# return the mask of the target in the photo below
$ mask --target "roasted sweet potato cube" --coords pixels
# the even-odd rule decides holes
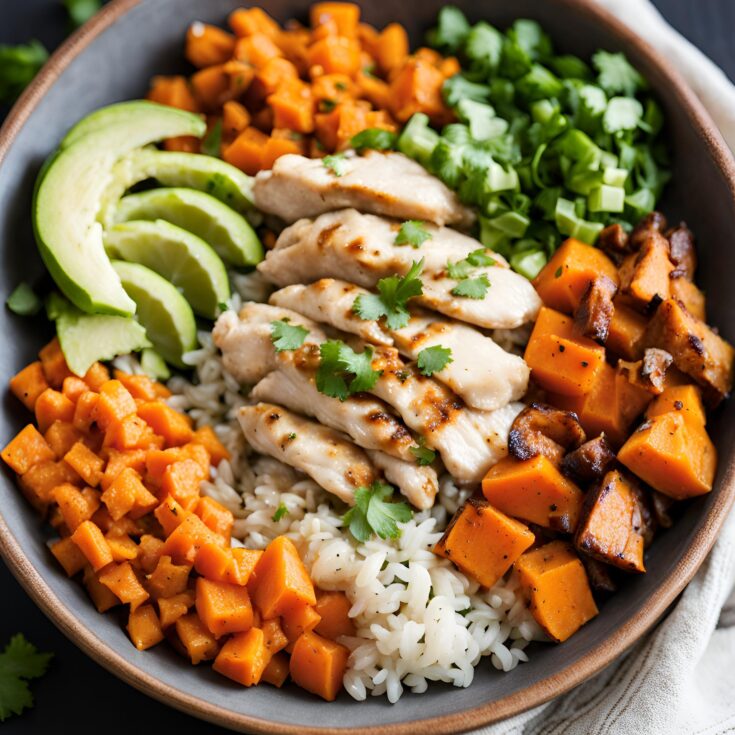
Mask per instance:
[[[676,385],[668,387],[649,405],[646,411],[646,418],[652,418],[670,412],[680,412],[687,422],[693,422],[702,426],[706,425],[706,415],[699,387],[690,384],[680,386]]]
[[[457,512],[442,537],[433,549],[434,553],[450,560],[465,573],[487,588],[492,587],[510,568],[515,561],[534,541],[534,534],[523,524],[505,515],[485,500],[472,497]]]
[[[239,547],[231,549],[232,558],[232,562],[225,575],[226,581],[235,584],[246,585],[249,581],[263,553],[263,550],[253,550]]]
[[[227,677],[245,686],[258,685],[272,655],[266,646],[263,631],[257,628],[252,628],[245,632],[238,633],[227,641],[215,659],[213,666],[214,670]]]
[[[523,591],[529,600],[529,608],[536,620],[549,636],[558,642],[566,640],[583,625],[598,614],[584,567],[571,545],[562,541],[554,541],[522,555],[515,565]]]
[[[734,349],[706,324],[688,313],[684,307],[673,299],[669,299],[661,304],[649,323],[645,338],[646,346],[662,348],[672,355],[677,368],[689,376],[702,387],[705,401],[714,407],[732,390]]]
[[[103,474],[104,460],[99,456],[88,448],[82,441],[78,441],[71,448],[64,457],[64,461],[75,470],[78,475],[83,479],[85,483],[93,487],[97,486],[102,478]]]
[[[244,632],[250,629],[253,625],[253,611],[248,592],[246,587],[210,580],[200,576],[196,583],[196,607],[198,615],[208,630],[218,638],[225,634]]]
[[[67,537],[56,541],[50,544],[49,548],[51,552],[64,569],[67,575],[71,577],[82,571],[87,563],[87,559],[71,538]]]
[[[301,687],[329,701],[334,700],[340,690],[349,655],[348,649],[341,645],[323,638],[312,631],[304,634],[296,642],[293,648],[290,661],[290,672],[293,680]]]
[[[279,688],[284,684],[289,674],[289,658],[282,653],[273,654],[268,664],[262,673],[261,680]]]
[[[289,645],[289,640],[284,632],[279,619],[275,618],[264,620],[260,626],[264,633],[266,646],[272,654],[273,654],[285,648]]]
[[[621,292],[629,299],[631,305],[640,310],[645,310],[653,300],[666,300],[671,296],[670,283],[670,274],[675,269],[669,258],[669,245],[666,239],[657,232],[645,239],[638,253],[628,256],[623,262],[620,269]]]
[[[321,618],[314,630],[319,634],[331,640],[335,640],[342,635],[351,636],[355,634],[355,626],[353,620],[348,614],[352,606],[344,591],[323,591],[319,590],[317,594],[317,601],[315,608]]]
[[[615,355],[626,360],[637,360],[641,358],[643,353],[643,341],[648,320],[646,316],[627,306],[620,298],[613,299],[614,310],[611,318],[605,343],[606,348]]]
[[[175,623],[175,629],[178,637],[193,665],[215,658],[219,650],[219,645],[216,638],[209,631],[199,618],[196,612],[192,612],[178,618]]]
[[[187,614],[189,609],[193,607],[195,603],[195,592],[191,589],[169,598],[162,598],[157,601],[159,612],[159,616],[162,627],[166,628],[172,625],[181,617]]]
[[[619,471],[614,470],[607,473],[600,484],[587,493],[574,543],[579,550],[607,563],[626,571],[637,572],[646,572],[643,558],[644,548],[642,508],[636,490]]]
[[[680,413],[675,411],[662,414],[647,420],[633,433],[618,454],[619,461],[653,488],[675,499],[682,499],[707,493],[712,489],[717,461],[717,453],[704,427],[694,422],[687,422]]]
[[[560,466],[562,473],[577,483],[584,485],[600,480],[616,460],[615,453],[603,433],[597,437],[586,442],[573,451],[568,453],[563,459]]]
[[[1,454],[2,458],[8,466],[18,474],[23,475],[37,463],[55,459],[54,452],[33,424],[28,424],[6,445]]]
[[[577,308],[574,312],[574,328],[579,335],[604,344],[607,339],[614,311],[613,299],[617,291],[617,284],[605,275],[601,275],[594,279],[584,293]]]
[[[84,570],[83,583],[98,612],[102,613],[120,604],[118,597],[106,586],[101,583],[97,575],[91,566],[87,565]]]
[[[684,305],[688,312],[701,321],[706,322],[706,299],[704,293],[692,282],[683,277],[672,278],[677,271],[673,272],[671,282],[671,294],[672,298]]]
[[[572,532],[576,529],[583,499],[582,491],[561,473],[547,457],[539,455],[523,462],[509,456],[503,459],[490,469],[482,482],[482,491],[489,503],[507,515],[559,531]]]
[[[138,650],[145,650],[159,643],[164,637],[160,621],[152,605],[148,604],[140,606],[136,609],[131,609],[127,626],[127,630],[132,642]]]
[[[172,597],[185,591],[187,587],[191,570],[191,566],[184,564],[180,565],[172,563],[171,557],[167,555],[161,555],[155,569],[146,579],[146,587],[154,599]]]
[[[515,419],[510,430],[508,440],[509,454],[518,459],[525,460],[542,453],[555,464],[559,463],[567,450],[580,446],[586,439],[585,433],[574,413],[561,410],[549,405],[535,402],[522,410]]]
[[[111,564],[99,573],[99,581],[111,590],[123,604],[130,604],[131,613],[149,598],[149,594],[141,584],[129,562]]]
[[[43,367],[39,360],[28,365],[13,377],[9,380],[9,386],[12,393],[25,405],[27,409],[33,412],[35,408],[35,404],[37,399],[44,391],[50,387],[44,374]]]

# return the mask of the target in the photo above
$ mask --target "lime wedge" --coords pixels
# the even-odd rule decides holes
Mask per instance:
[[[168,380],[171,376],[171,372],[163,358],[154,350],[150,348],[142,349],[140,360],[141,367],[144,373],[155,380]]]
[[[239,212],[253,209],[252,193],[253,179],[235,167],[217,158],[199,154],[163,151],[153,148],[143,148],[132,152],[118,161],[112,171],[112,181],[105,193],[100,220],[104,224],[109,224],[117,203],[127,190],[139,182],[153,178],[166,187],[186,187],[208,193]]]
[[[162,188],[129,195],[121,199],[114,216],[114,221],[118,223],[133,220],[150,220],[163,219],[196,235],[209,244],[226,263],[238,267],[255,265],[263,259],[263,248],[255,232],[245,218],[209,194],[186,188]]]
[[[224,263],[210,246],[197,236],[164,220],[147,221],[135,220],[113,226],[105,233],[105,248],[111,257],[144,265],[168,280],[179,289],[196,313],[210,319],[216,318],[218,305],[230,299],[230,288]]]
[[[196,323],[192,309],[184,298],[174,286],[158,274],[142,265],[112,260],[112,265],[120,279],[124,289],[136,304],[136,317],[146,331],[147,336],[154,347],[167,362],[178,367],[186,367],[182,360],[183,354],[197,347]]]

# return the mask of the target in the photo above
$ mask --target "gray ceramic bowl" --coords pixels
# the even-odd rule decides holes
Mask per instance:
[[[424,696],[405,695],[395,707],[378,697],[358,704],[343,694],[335,704],[322,703],[296,687],[243,689],[204,667],[188,667],[165,645],[141,654],[130,645],[117,617],[97,615],[81,587],[63,576],[44,545],[47,532],[21,497],[9,472],[1,480],[0,549],[16,576],[47,615],[88,654],[136,688],[189,713],[236,729],[268,733],[327,733],[350,729],[354,733],[457,732],[494,721],[538,704],[576,685],[618,656],[657,621],[691,578],[713,543],[735,495],[733,476],[735,403],[726,403],[710,424],[721,458],[715,491],[692,504],[677,525],[657,539],[647,558],[648,574],[635,578],[603,608],[600,615],[562,646],[536,646],[529,662],[504,675],[483,664],[478,667],[473,685],[465,690],[437,684]],[[237,0],[118,0],[65,44],[17,105],[0,134],[0,297],[4,300],[20,279],[33,280],[43,271],[32,238],[29,215],[33,180],[43,160],[73,123],[93,109],[116,101],[144,96],[151,75],[176,71],[181,65],[184,32],[193,19],[222,24]],[[735,292],[729,280],[735,269],[735,248],[729,247],[735,227],[735,164],[709,118],[683,83],[647,45],[586,0],[488,0],[482,2],[457,1],[474,21],[484,18],[503,27],[517,17],[535,17],[549,30],[562,50],[587,56],[598,48],[624,51],[657,90],[666,111],[674,153],[674,177],[663,208],[674,217],[686,219],[699,238],[701,285],[707,290],[711,319],[731,341],[735,338]],[[17,318],[0,308],[0,331],[7,346],[0,351],[0,385],[33,358],[50,331],[44,321]],[[444,4],[442,0],[404,0],[400,2],[363,2],[365,19],[379,26],[397,20],[409,28],[416,43]],[[29,418],[17,402],[4,391],[0,436],[3,445]],[[268,0],[267,9],[281,21],[306,15],[307,0]]]

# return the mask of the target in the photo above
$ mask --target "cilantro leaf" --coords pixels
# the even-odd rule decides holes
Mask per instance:
[[[447,5],[439,11],[437,27],[429,32],[429,41],[432,46],[444,49],[452,53],[457,53],[470,31],[470,25],[462,11],[455,6]]]
[[[102,5],[101,0],[64,0],[64,4],[74,26],[78,27],[84,24],[90,19],[101,9]]]
[[[348,527],[353,536],[362,543],[368,541],[374,533],[383,539],[389,538],[396,539],[402,534],[396,523],[409,521],[414,514],[406,502],[390,502],[395,489],[390,485],[377,481],[369,487],[359,487],[355,494],[355,505],[343,517],[343,521]]]
[[[367,346],[363,353],[356,353],[346,344],[337,340],[330,340],[320,344],[320,363],[316,376],[316,385],[318,390],[326,395],[344,401],[351,394],[370,390],[383,372],[372,369],[373,348]]]
[[[285,504],[281,502],[278,506],[276,510],[271,519],[274,522],[279,522],[282,518],[288,514],[288,510]]]
[[[201,144],[201,152],[206,155],[213,157],[220,157],[220,153],[222,137],[222,120],[220,117],[207,133]]]
[[[467,259],[455,262],[447,262],[446,269],[448,275],[451,279],[460,280],[467,278],[470,274],[472,270],[472,266]]]
[[[307,329],[301,326],[288,324],[285,320],[271,322],[271,340],[277,352],[289,350],[294,350],[302,346],[309,333]]]
[[[382,128],[368,128],[360,132],[353,136],[350,142],[351,147],[360,152],[365,149],[382,150],[389,150],[394,149],[398,137],[396,133]]]
[[[364,320],[376,320],[385,316],[386,326],[390,329],[399,329],[406,326],[410,318],[410,314],[407,308],[407,302],[412,298],[419,296],[423,293],[422,283],[419,277],[424,262],[423,258],[417,262],[413,262],[412,266],[404,277],[392,276],[381,279],[377,286],[379,295],[373,294],[361,295],[356,298],[352,308],[354,313]]]
[[[640,74],[628,61],[624,53],[611,53],[600,50],[595,53],[592,58],[593,65],[598,72],[598,84],[609,94],[622,94],[633,97],[638,90],[643,89],[647,86],[645,80]]]
[[[417,361],[417,365],[422,375],[429,377],[435,373],[444,369],[450,363],[454,361],[451,355],[451,349],[438,345],[422,349],[418,354]]]
[[[340,153],[325,156],[322,160],[324,167],[331,171],[335,176],[340,177],[347,172],[347,161],[345,155]]]
[[[0,722],[4,721],[13,714],[18,715],[25,709],[33,706],[33,700],[27,681],[44,675],[53,654],[41,653],[19,633],[11,638],[0,657]]]
[[[436,452],[433,450],[425,446],[425,441],[423,437],[419,437],[417,444],[409,448],[419,466],[427,466],[433,463],[436,457]]]
[[[427,240],[431,239],[431,235],[426,228],[425,223],[414,220],[410,220],[402,223],[395,240],[395,246],[410,245],[414,248],[418,248]]]
[[[644,110],[642,105],[636,98],[622,97],[613,97],[608,103],[602,119],[605,132],[612,133],[625,130],[634,130],[641,121]]]
[[[40,42],[34,40],[27,44],[21,45],[14,45],[0,44],[0,102],[12,102],[32,80],[48,57],[48,53]]]
[[[13,291],[6,301],[7,307],[14,313],[23,316],[29,316],[37,314],[41,309],[43,305],[40,299],[26,282],[21,282]]]
[[[472,252],[466,257],[467,262],[474,266],[481,267],[487,267],[496,265],[496,260],[487,254],[486,250],[484,248],[480,248]]]
[[[487,291],[490,286],[487,276],[483,273],[479,277],[461,280],[458,285],[453,288],[451,292],[454,296],[476,299],[483,299],[486,295]]]

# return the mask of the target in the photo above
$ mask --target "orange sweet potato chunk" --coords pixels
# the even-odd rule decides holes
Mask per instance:
[[[320,635],[331,640],[335,640],[341,635],[351,636],[355,634],[355,626],[353,620],[349,616],[351,604],[345,593],[338,591],[325,591],[319,590],[317,594],[317,601],[314,609],[319,614],[321,619],[314,629]]]
[[[116,595],[106,586],[100,582],[98,576],[94,571],[91,566],[87,565],[84,570],[83,582],[98,612],[102,613],[120,604],[120,602]]]
[[[210,580],[200,577],[196,583],[196,608],[200,618],[209,631],[218,638],[225,634],[245,632],[253,626],[253,612],[249,594],[246,587]]]
[[[65,524],[72,534],[81,525],[92,518],[100,503],[98,495],[84,492],[70,484],[66,483],[55,487],[51,494],[53,500],[57,503]]]
[[[162,598],[157,601],[160,621],[163,628],[167,628],[175,623],[181,617],[187,614],[189,610],[194,606],[195,600],[195,593],[191,589],[169,598]]]
[[[36,361],[23,368],[20,372],[11,378],[9,382],[9,386],[11,391],[26,407],[29,411],[34,411],[36,400],[49,386],[44,373],[41,361]]]
[[[293,607],[283,614],[281,618],[282,630],[291,644],[304,633],[314,629],[322,618],[312,605],[302,604]]]
[[[104,460],[99,456],[90,450],[82,441],[77,441],[64,456],[64,460],[84,481],[88,485],[92,487],[96,487],[102,478],[103,474]]]
[[[108,544],[102,532],[97,525],[90,521],[85,521],[76,528],[71,537],[72,541],[77,545],[88,561],[94,571],[98,571],[113,561],[112,554]]]
[[[199,618],[196,612],[192,612],[178,618],[175,623],[175,629],[178,637],[193,665],[195,665],[203,661],[214,659],[219,650],[219,645],[216,639],[209,631]]]
[[[257,628],[252,628],[245,632],[237,633],[225,643],[215,660],[213,666],[215,671],[245,686],[252,686],[259,683],[264,671],[270,660],[271,654],[266,646],[263,631]]]
[[[39,395],[35,403],[35,415],[39,429],[43,434],[56,420],[68,422],[72,421],[75,413],[75,405],[62,393],[51,388],[49,388]]]
[[[163,640],[164,635],[160,621],[152,605],[148,604],[140,606],[136,609],[131,609],[127,625],[127,630],[131,640],[138,650],[146,650]]]
[[[235,584],[247,585],[259,561],[263,554],[263,550],[252,550],[240,547],[231,549],[232,557],[232,562],[225,575],[225,581]]]
[[[583,625],[598,614],[585,570],[579,558],[568,543],[561,541],[554,541],[524,554],[515,564],[522,588],[530,603],[529,608],[536,620],[549,636],[558,642],[566,640]]]
[[[191,440],[193,434],[189,417],[171,408],[162,401],[144,402],[138,409],[138,415],[149,424],[156,434],[164,437],[167,447],[173,447],[185,444]]]
[[[154,599],[169,598],[182,593],[187,589],[191,567],[186,564],[178,565],[173,563],[170,556],[163,554],[159,558],[154,570],[145,581],[146,587]]]
[[[485,500],[472,497],[457,512],[439,541],[434,548],[434,553],[451,560],[460,569],[486,587],[492,587],[508,570],[520,555],[534,543],[534,534],[523,524],[505,515]]]
[[[279,688],[284,684],[289,675],[289,658],[282,653],[273,654],[261,677],[261,680]]]
[[[18,474],[23,475],[34,465],[41,462],[55,459],[54,452],[33,424],[29,424],[14,437],[2,451],[1,455],[6,464]]]
[[[612,353],[626,360],[639,360],[643,355],[643,342],[648,319],[643,315],[627,306],[618,299],[614,299],[614,312],[610,322],[605,346]]]
[[[289,645],[289,640],[284,632],[278,617],[272,619],[264,620],[260,626],[264,633],[265,637],[265,644],[269,651],[273,654],[285,648]]]
[[[510,516],[560,531],[573,532],[577,525],[583,500],[583,492],[559,471],[549,459],[542,454],[530,459],[521,461],[511,457],[504,458],[489,470],[482,482],[482,492],[491,505]]]
[[[130,604],[130,611],[134,611],[149,598],[149,594],[141,584],[129,562],[111,564],[99,574],[99,581],[113,592],[123,604]]]
[[[328,701],[333,701],[340,691],[349,653],[348,649],[341,645],[312,632],[305,632],[294,644],[289,666],[291,676],[298,685]]]
[[[692,384],[667,386],[663,392],[653,400],[646,410],[646,418],[652,418],[670,412],[680,412],[687,423],[692,422],[701,426],[706,425],[706,415],[700,389]]]
[[[67,537],[56,541],[50,544],[49,549],[69,577],[71,577],[82,571],[87,563],[87,559],[70,537]]]

